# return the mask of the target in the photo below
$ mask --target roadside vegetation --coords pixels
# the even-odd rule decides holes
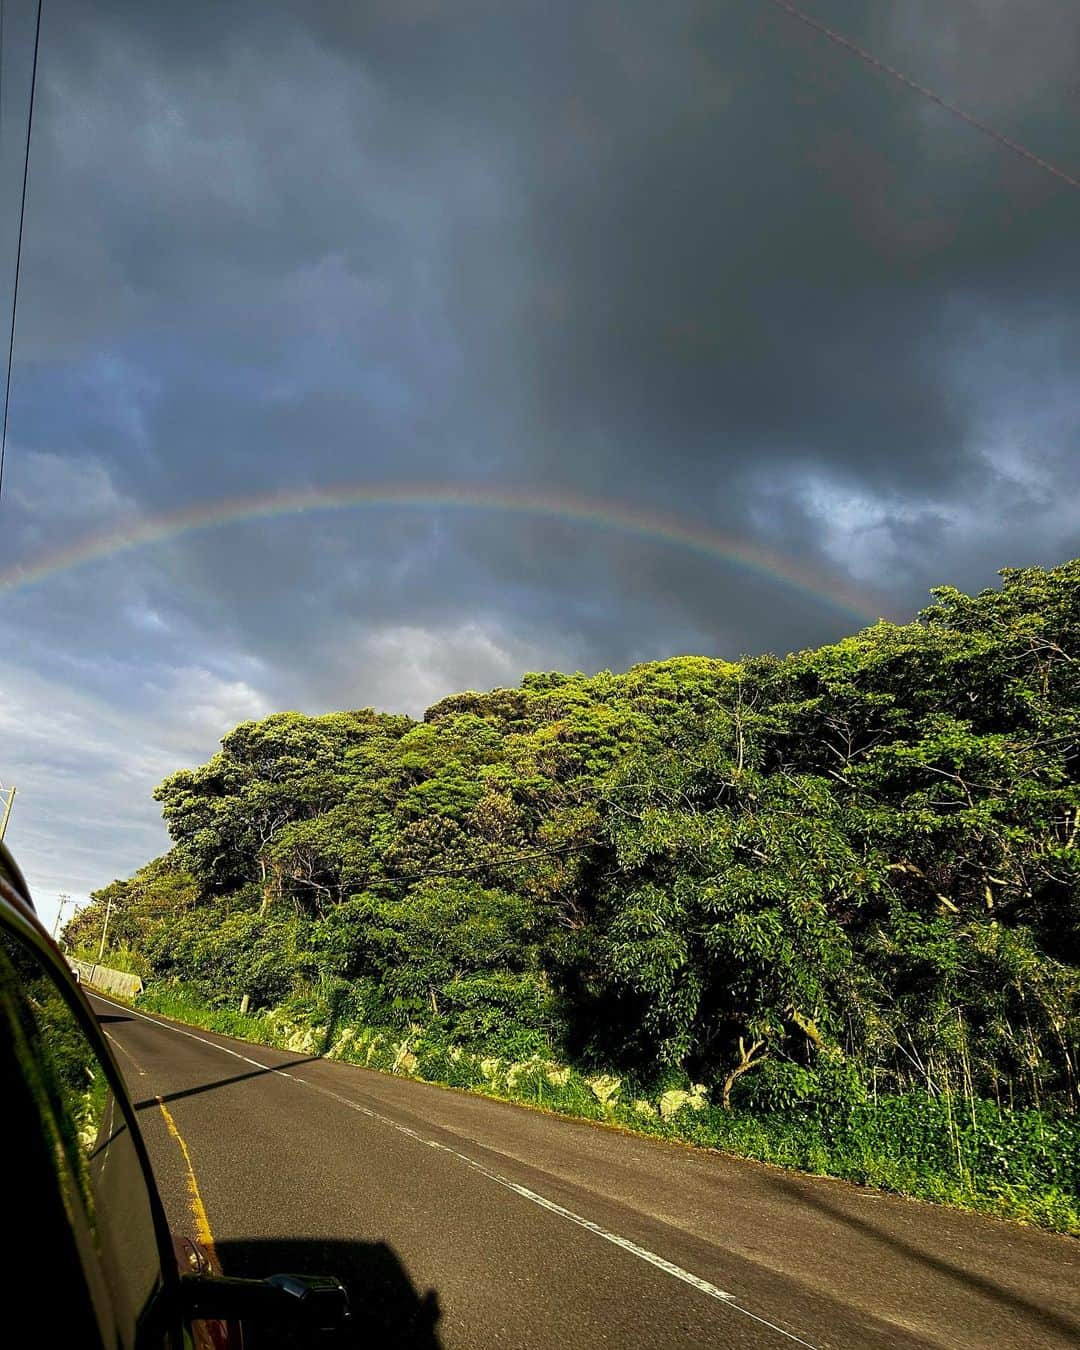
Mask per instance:
[[[108,941],[148,983],[148,1006],[228,1031],[922,1196],[991,1210],[1080,1235],[1080,904],[1080,560],[1056,568],[1003,571],[1001,587],[971,597],[946,586],[912,624],[881,623],[821,650],[732,661],[688,657],[638,666],[623,675],[527,674],[518,688],[452,695],[415,720],[366,710],[312,718],[289,712],[235,728],[206,766],[174,774],[156,790],[175,846],[129,879],[111,883],[67,928],[67,943],[97,952],[107,901],[113,901]]]

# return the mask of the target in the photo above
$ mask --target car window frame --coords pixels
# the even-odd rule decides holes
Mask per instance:
[[[151,1298],[141,1320],[144,1325],[161,1324],[161,1343],[166,1345],[179,1334],[180,1276],[173,1248],[172,1238],[148,1153],[124,1079],[81,985],[76,984],[65,959],[39,922],[22,878],[5,847],[0,842],[0,931],[22,943],[42,965],[101,1065],[118,1109],[128,1129],[148,1200],[157,1248],[161,1283]],[[19,888],[14,884],[16,879],[24,884]]]

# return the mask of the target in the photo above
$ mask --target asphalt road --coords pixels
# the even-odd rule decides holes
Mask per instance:
[[[224,1273],[261,1275],[280,1270],[331,1271],[350,1286],[360,1345],[431,1347],[777,1347],[1075,1347],[1080,1344],[1080,1243],[1020,1227],[706,1152],[637,1137],[350,1066],[259,1047],[135,1012],[95,996],[93,1000],[131,1088],[174,1230],[211,1240]]]

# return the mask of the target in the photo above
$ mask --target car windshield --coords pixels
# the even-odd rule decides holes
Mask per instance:
[[[1080,1339],[1075,1240],[1080,1237],[1080,137],[1080,6],[1073,0],[887,5],[844,1],[326,0],[160,6],[115,0],[5,0],[0,48],[0,826],[82,991],[106,1028],[143,1123],[169,1222],[196,1267],[216,1274],[338,1273],[385,1333],[443,1344],[568,1344],[1051,1345]]]

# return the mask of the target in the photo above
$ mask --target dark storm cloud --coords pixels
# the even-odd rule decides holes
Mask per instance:
[[[158,513],[276,490],[350,482],[439,482],[610,499],[766,545],[803,570],[865,584],[870,611],[908,615],[935,581],[988,585],[996,568],[1078,552],[1075,369],[1080,350],[1079,195],[759,0],[724,5],[437,3],[131,5],[49,0],[46,17],[0,567]],[[417,709],[455,686],[514,681],[526,666],[614,666],[678,651],[783,651],[841,635],[854,620],[777,582],[663,542],[578,523],[474,511],[364,510],[251,522],[170,541],[9,594],[2,620],[10,662],[0,777],[20,774],[76,842],[78,886],[137,863],[155,814],[146,794],[162,766],[205,755],[232,721],[280,706],[319,708],[371,702]],[[891,7],[807,0],[813,14],[1074,173],[1080,170],[1079,8],[1048,0],[1012,14],[990,0]],[[82,790],[95,762],[111,811],[130,831],[91,829]],[[11,82],[5,95],[4,200],[15,173]],[[43,860],[49,832],[35,815],[32,849]],[[23,13],[4,60],[26,51]],[[48,728],[68,689],[72,720]]]
[[[128,334],[181,379],[161,397],[158,462],[197,470],[201,447],[243,483],[261,460],[264,475],[359,473],[425,474],[446,464],[621,488],[741,523],[761,474],[803,465],[890,491],[942,493],[985,471],[974,426],[982,390],[955,383],[952,365],[977,343],[982,316],[1059,306],[1078,210],[1066,191],[761,3],[721,13],[706,7],[449,7],[192,8],[182,31],[144,10],[82,19],[72,84],[57,95],[57,154],[68,199],[96,200],[125,293],[141,300],[144,322]],[[1029,137],[1058,146],[1072,88],[1060,56],[1065,8],[1025,50],[1024,69],[1049,58],[1037,105],[1015,79],[998,98],[1006,44],[976,44],[978,5],[948,23],[952,63],[943,60],[932,21],[860,34],[978,92],[972,64],[984,72],[981,113],[1009,115]],[[859,7],[832,4],[822,17],[859,33]]]
[[[474,378],[499,377],[507,423],[556,471],[572,452],[599,481],[618,470],[632,488],[657,481],[661,453],[678,476],[735,472],[764,454],[781,469],[795,460],[904,490],[942,486],[981,466],[969,432],[977,394],[952,387],[950,360],[972,342],[970,311],[954,305],[1060,304],[1080,210],[1067,190],[896,87],[765,4],[730,7],[578,7],[556,24],[529,10],[515,23],[464,23],[443,7],[407,33],[361,25],[352,49],[417,96],[420,115],[452,108],[471,133],[493,122],[512,143],[514,172],[502,214],[455,240],[454,311]],[[964,44],[979,33],[979,6],[949,23],[954,63],[929,62],[945,81],[952,67],[984,73],[980,113],[1008,115],[1026,135],[1058,148],[1077,94],[1059,51],[1064,32],[1080,36],[1077,14],[1059,6],[1055,24],[1025,25],[1027,69],[1046,54],[1037,105],[1015,80],[996,98],[1008,45]],[[900,48],[914,61],[935,45],[937,30],[928,15],[916,45],[909,24]],[[861,6],[831,4],[822,16],[859,33]],[[880,25],[863,36],[888,51],[894,34]],[[328,41],[349,39],[351,25],[325,22]]]

